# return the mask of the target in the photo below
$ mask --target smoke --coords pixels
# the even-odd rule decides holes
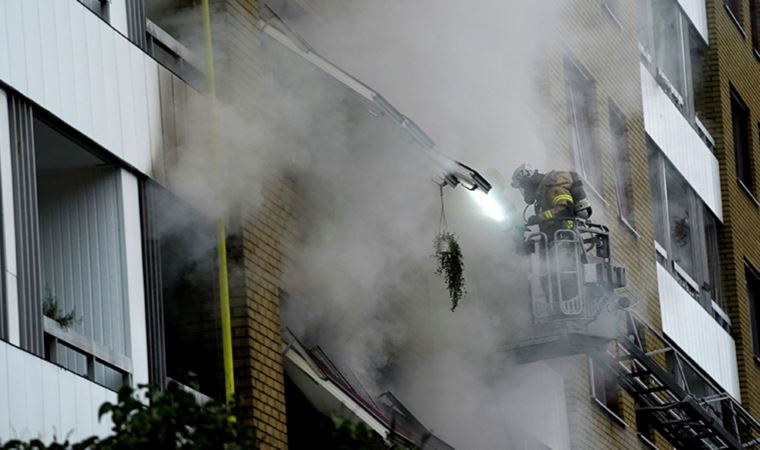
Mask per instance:
[[[565,414],[548,424],[539,419],[554,404],[565,405],[561,377],[545,364],[516,369],[500,356],[506,341],[530,323],[525,261],[516,257],[508,223],[487,218],[468,191],[445,189],[444,197],[448,230],[456,233],[464,251],[468,295],[454,314],[441,278],[434,275],[433,239],[440,230],[440,201],[435,168],[403,130],[346,88],[287,49],[263,36],[255,44],[265,68],[257,76],[223,67],[218,79],[236,93],[218,104],[214,115],[207,111],[208,99],[197,95],[188,106],[188,124],[178,151],[182,159],[170,174],[170,186],[212,216],[261,204],[264,185],[285,172],[296,181],[303,198],[302,241],[289,252],[294,267],[284,275],[289,298],[283,306],[284,323],[309,344],[320,344],[342,367],[352,369],[373,394],[390,388],[435,432],[458,448],[503,448],[519,441],[512,429],[526,431],[555,449],[567,445]],[[518,163],[529,162],[543,169],[554,155],[547,150],[542,87],[549,81],[544,61],[562,12],[550,0],[529,2],[426,0],[416,2],[320,0],[308,2],[272,2],[272,7],[317,50],[383,94],[437,140],[439,150],[480,170],[495,184],[492,196],[504,205],[513,220],[519,213],[507,206],[518,198],[506,189],[504,179]],[[197,11],[192,9],[166,19],[182,42],[192,48],[201,40],[185,20],[197,20]],[[218,55],[228,53],[227,42],[216,42]],[[209,122],[214,128],[216,146],[209,139]],[[534,428],[555,426],[554,435]]]

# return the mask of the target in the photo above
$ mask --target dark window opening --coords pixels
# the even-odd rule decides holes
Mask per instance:
[[[667,251],[668,243],[667,203],[665,199],[666,190],[662,167],[662,161],[659,155],[659,151],[654,143],[647,139],[650,187],[652,211],[655,228],[655,239],[662,249]]]
[[[210,397],[223,398],[223,375],[217,275],[215,230],[213,221],[167,190],[153,183],[151,187],[152,201],[148,210],[143,210],[143,214],[150,214],[152,226],[151,233],[156,244],[159,278],[150,280],[160,291],[161,307],[163,322],[155,325],[163,331],[164,340],[151,340],[151,345],[160,345],[165,347],[154,353],[164,355],[165,361],[152,361],[151,364],[165,364],[165,374],[168,378],[193,388]]]
[[[597,192],[602,192],[602,184],[599,152],[594,137],[594,123],[595,113],[594,109],[595,93],[593,80],[574,62],[568,58],[565,63],[568,81],[569,125],[570,125],[571,143],[575,166],[580,174],[586,179]]]
[[[751,32],[753,48],[756,52],[760,51],[760,0],[749,0],[750,11],[750,20]]]
[[[760,305],[757,304],[760,302],[760,274],[753,268],[745,264],[745,272],[747,295],[747,300],[749,304],[750,315],[752,335],[752,342],[753,354],[757,362],[760,362]]]
[[[109,8],[110,0],[77,0],[98,16],[105,21],[109,21]]]
[[[704,219],[704,228],[706,252],[707,257],[706,259],[708,275],[708,284],[705,286],[710,295],[712,300],[725,312],[727,310],[723,296],[721,278],[720,260],[719,231],[720,224],[718,220],[707,207],[704,207],[703,217]]]
[[[741,10],[741,0],[724,0],[724,4],[729,11],[734,17],[741,27],[741,21],[742,17]]]
[[[615,172],[615,181],[617,198],[620,216],[629,226],[634,227],[633,201],[630,164],[630,156],[627,132],[627,121],[624,115],[610,102],[609,114],[610,130],[612,145],[613,164]]]
[[[591,396],[599,403],[620,422],[623,422],[619,388],[616,376],[601,362],[602,358],[609,358],[609,355],[602,355],[589,358],[589,362],[591,381]]]
[[[732,88],[731,93],[731,104],[733,131],[734,148],[736,172],[737,179],[750,194],[754,196],[753,165],[749,135],[749,111],[746,105],[736,92]]]

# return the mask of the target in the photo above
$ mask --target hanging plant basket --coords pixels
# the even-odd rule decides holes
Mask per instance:
[[[464,263],[461,248],[454,234],[447,232],[443,232],[436,236],[434,243],[436,251],[435,256],[437,263],[437,267],[435,273],[444,277],[452,306],[450,311],[454,311],[457,306],[466,293],[464,274]]]
[[[466,293],[464,275],[464,263],[461,248],[455,234],[448,231],[443,196],[443,189],[445,184],[439,185],[441,208],[439,226],[439,231],[434,240],[434,244],[435,252],[433,256],[437,261],[437,265],[435,273],[444,277],[452,306],[450,311],[454,311],[463,297]]]

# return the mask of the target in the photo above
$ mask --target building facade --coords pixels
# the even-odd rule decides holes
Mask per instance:
[[[567,3],[562,33],[572,37],[547,56],[540,86],[550,115],[543,119],[559,165],[579,172],[595,208],[594,220],[608,226],[612,264],[626,267],[625,297],[631,299],[612,314],[614,333],[597,331],[593,319],[574,329],[543,323],[540,343],[530,328],[504,342],[504,350],[519,362],[504,369],[536,381],[530,388],[550,397],[510,445],[516,448],[737,448],[760,437],[760,374],[756,373],[760,347],[760,245],[754,237],[758,212],[755,149],[760,145],[758,75],[760,16],[755,0],[608,0]],[[0,5],[0,255],[0,441],[15,438],[80,438],[108,433],[109,422],[96,420],[99,404],[115,400],[119,385],[180,382],[204,398],[224,395],[215,234],[215,197],[187,195],[183,183],[198,149],[214,145],[199,139],[199,124],[209,120],[197,107],[207,104],[207,76],[199,43],[200,13],[194,2],[179,0],[46,1],[42,0],[1,0]],[[281,321],[282,302],[297,301],[301,293],[285,291],[285,279],[294,264],[290,250],[304,240],[304,197],[301,180],[287,171],[251,172],[266,179],[263,190],[225,210],[236,393],[265,448],[298,448],[309,443],[303,436],[318,435],[326,413],[337,410],[363,422],[389,442],[451,448],[433,436],[392,394],[373,399],[318,348],[305,348]],[[215,0],[210,3],[219,101],[273,101],[264,79],[297,94],[316,81],[328,94],[319,98],[319,110],[376,116],[375,127],[414,151],[433,147],[429,138],[376,92],[319,55],[292,32],[276,6],[255,0]],[[319,15],[318,4],[302,10]],[[290,67],[303,76],[289,78]]]

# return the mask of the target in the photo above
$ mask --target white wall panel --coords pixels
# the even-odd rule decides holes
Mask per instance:
[[[60,109],[56,110],[50,109],[62,119],[72,125],[78,124],[77,94],[75,87],[75,73],[73,37],[70,32],[63,33],[59,30],[68,30],[71,26],[71,11],[70,2],[53,2],[53,6],[55,23],[55,34],[51,43],[55,42],[59,64],[58,70],[58,76],[61,99]]]
[[[145,307],[142,253],[141,249],[142,241],[139,208],[138,180],[134,175],[122,169],[121,174],[123,209],[123,224],[125,244],[125,259],[127,274],[127,292],[129,303],[130,344],[133,372],[132,377],[134,385],[148,383],[148,354]]]
[[[734,340],[678,283],[668,271],[657,263],[658,283],[663,331],[731,395],[740,401],[740,393]]]
[[[42,66],[42,46],[40,28],[40,23],[39,6],[37,2],[24,1],[22,10],[24,31],[27,80],[28,91],[31,97],[39,98],[44,96],[44,86]]]
[[[10,79],[9,55],[7,31],[5,25],[0,28],[0,79],[6,80]],[[7,2],[0,2],[0,18],[7,17]]]
[[[123,36],[128,36],[127,2],[126,0],[111,0],[109,12],[111,25],[119,31]]]
[[[117,394],[83,378],[6,343],[0,341],[0,424],[0,440],[19,438],[27,439],[40,437],[48,443],[55,435],[62,441],[71,431],[70,440],[77,441],[90,436],[96,432],[101,436],[106,435],[111,423],[97,424],[97,410],[104,401],[115,402]]]
[[[56,33],[54,9],[51,4],[50,6],[40,8],[39,12],[40,24],[40,33],[42,45],[42,73],[59,74],[59,64],[57,50],[57,46],[55,42]],[[44,97],[52,110],[60,110],[61,106],[61,90],[59,77],[55,76],[44,76]]]
[[[674,165],[704,202],[721,221],[723,220],[718,161],[714,155],[652,76],[645,66],[641,63],[640,68],[644,119],[646,132]]]
[[[130,44],[129,49],[129,54],[131,62],[131,75],[133,89],[135,125],[135,137],[136,143],[135,147],[125,148],[125,158],[137,167],[137,169],[144,173],[148,173],[150,168],[150,127],[148,123],[148,110],[147,91],[145,75],[146,75],[146,66],[144,54],[136,47]],[[157,78],[157,71],[154,76]]]
[[[704,40],[709,43],[706,7],[706,0],[678,0],[678,2]]]
[[[8,367],[8,359],[7,345],[0,345],[0,402],[7,401],[9,400],[9,386],[8,371],[4,369]],[[5,406],[0,408],[0,439],[10,435],[10,407]],[[6,405],[6,402],[1,404]]]
[[[104,87],[106,106],[105,116],[106,124],[106,148],[111,149],[121,156],[120,150],[122,145],[122,140],[121,117],[118,92],[119,92],[118,84],[116,42],[119,36],[105,28],[101,34],[101,42],[103,58]]]
[[[25,56],[24,33],[22,7],[22,3],[29,0],[6,0],[6,12],[4,28],[6,29],[9,54],[9,75],[8,84],[10,84],[20,91],[27,92],[26,56]]]
[[[158,70],[155,61],[131,43],[125,36],[106,24],[77,1],[23,0],[2,0],[0,4],[0,79],[80,131],[145,174],[150,171],[151,146],[159,142],[160,118],[154,109],[158,102]],[[116,28],[126,34],[126,2],[119,0],[111,2],[112,22]]]
[[[69,8],[70,18],[69,31],[72,37],[73,52],[74,56],[72,62],[74,66],[74,85],[77,109],[77,120],[74,124],[75,128],[91,131],[93,126],[90,81],[89,61],[87,47],[87,41],[85,19],[92,19],[92,15],[74,2],[66,2]],[[32,99],[36,100],[33,96]]]
[[[58,374],[61,369],[51,364],[42,363],[42,393],[44,402],[43,421],[45,430],[62,430],[61,412],[60,390],[61,388]]]
[[[120,154],[125,160],[132,156],[133,149],[136,149],[135,126],[134,93],[131,66],[130,48],[132,44],[125,40],[120,39],[116,39],[116,54],[118,85],[118,90],[117,94],[120,102],[120,110],[122,137],[122,145]]]
[[[104,87],[104,73],[102,47],[102,36],[108,29],[111,34],[110,28],[103,22],[99,20],[85,20],[86,27],[85,32],[87,43],[88,60],[90,64],[88,67],[90,75],[90,83],[89,83],[91,103],[91,109],[93,117],[92,137],[97,141],[103,143],[107,142],[106,129],[106,93]]]

